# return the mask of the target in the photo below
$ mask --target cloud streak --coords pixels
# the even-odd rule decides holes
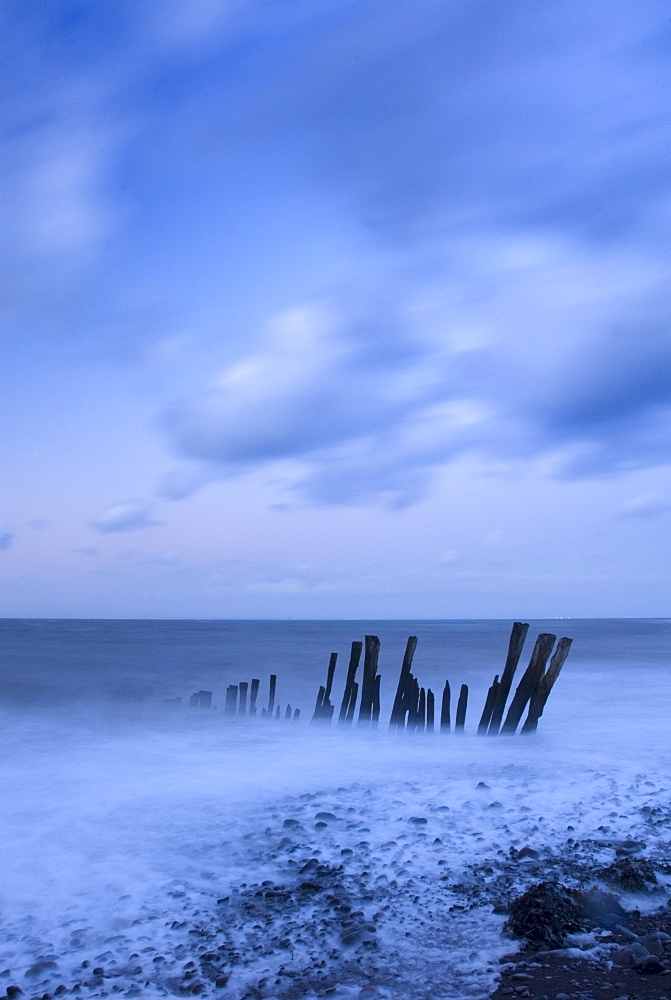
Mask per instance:
[[[154,518],[152,505],[144,501],[128,501],[109,506],[98,516],[89,523],[97,531],[104,534],[139,530],[159,525],[160,521]]]

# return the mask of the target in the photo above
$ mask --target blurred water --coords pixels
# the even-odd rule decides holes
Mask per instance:
[[[391,875],[382,845],[395,840],[410,853],[389,902],[393,915],[382,929],[378,967],[389,972],[416,918],[412,882],[421,879],[424,893],[436,893],[437,926],[452,920],[451,953],[444,942],[422,956],[424,980],[432,962],[453,967],[459,983],[446,997],[481,993],[491,979],[494,956],[511,945],[499,939],[500,919],[491,916],[491,906],[451,913],[439,873],[466,871],[476,858],[489,864],[523,841],[556,855],[565,850],[568,825],[581,837],[644,837],[651,850],[668,850],[671,817],[670,622],[647,620],[531,622],[523,664],[539,631],[571,636],[575,641],[535,737],[483,739],[474,734],[487,687],[505,660],[510,622],[63,622],[7,621],[3,623],[3,819],[0,846],[4,860],[0,902],[6,945],[0,959],[14,980],[32,989],[25,972],[40,956],[55,955],[56,970],[46,975],[44,990],[82,977],[79,962],[111,949],[120,963],[142,946],[181,960],[184,943],[171,925],[184,919],[185,898],[198,919],[215,921],[216,897],[242,883],[286,876],[287,856],[277,852],[283,818],[317,806],[354,814],[369,847],[359,847],[360,832],[306,830],[293,850],[342,862],[341,850],[353,850],[351,863],[381,880]],[[318,685],[323,682],[331,650],[340,653],[333,700],[338,706],[351,640],[373,633],[381,638],[382,712],[378,732],[342,731],[308,725]],[[420,636],[413,671],[438,693],[447,676],[454,690],[468,682],[472,701],[464,737],[390,735],[386,725],[407,635]],[[269,672],[278,674],[278,701],[302,707],[300,723],[226,719],[221,710],[226,684],[261,678],[260,706],[265,702]],[[200,688],[213,690],[217,711],[164,707],[163,698],[183,697]],[[421,832],[408,834],[407,819],[414,814],[427,814],[441,846]],[[161,997],[172,992],[164,976],[124,984]],[[399,995],[418,998],[431,993],[408,973]],[[238,975],[240,991],[257,968],[251,965]],[[649,826],[649,808],[663,808],[656,827]],[[472,951],[474,928],[481,950]]]

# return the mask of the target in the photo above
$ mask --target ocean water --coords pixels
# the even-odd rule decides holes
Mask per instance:
[[[535,735],[483,739],[475,731],[488,686],[505,663],[510,621],[336,622],[98,621],[2,621],[2,772],[0,985],[17,984],[30,998],[63,988],[83,996],[352,997],[425,998],[486,997],[495,984],[498,958],[518,945],[502,935],[505,918],[492,910],[534,881],[554,876],[574,885],[599,884],[599,870],[613,862],[618,844],[629,839],[645,843],[644,856],[660,866],[659,885],[630,904],[650,908],[664,904],[669,892],[661,866],[671,863],[671,623],[667,620],[533,620],[518,672],[520,676],[539,631],[575,640]],[[339,655],[332,699],[338,710],[351,642],[373,633],[380,637],[381,715],[377,730],[309,724],[331,651]],[[412,671],[438,695],[449,678],[455,703],[460,683],[470,687],[465,734],[404,734],[388,731],[388,719],[406,639],[412,633],[420,638]],[[277,702],[302,709],[299,722],[224,717],[226,685],[260,678],[259,708],[266,703],[269,673],[277,674]],[[189,695],[201,689],[213,691],[213,710],[188,708]],[[517,860],[514,853],[526,845],[539,855]]]

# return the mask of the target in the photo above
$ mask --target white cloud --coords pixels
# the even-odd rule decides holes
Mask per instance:
[[[96,530],[102,533],[109,533],[138,530],[158,525],[162,523],[154,518],[152,505],[143,501],[128,501],[109,506],[97,517],[91,521],[91,526]]]

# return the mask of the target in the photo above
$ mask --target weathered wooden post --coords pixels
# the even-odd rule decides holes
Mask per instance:
[[[281,709],[279,703],[276,708],[275,719],[276,721],[280,721],[281,717]]]
[[[514,734],[526,706],[534,692],[540,679],[542,678],[547,660],[552,650],[556,636],[548,633],[541,633],[537,638],[529,664],[519,683],[504,723],[501,729],[501,734]]]
[[[351,720],[351,716],[348,717],[350,702],[352,698],[353,688],[363,646],[360,641],[353,641],[351,647],[350,659],[348,669],[346,683],[339,715],[339,723],[344,724]],[[351,712],[354,713],[354,705]],[[356,699],[356,693],[353,698]]]
[[[434,732],[434,724],[435,702],[434,695],[431,689],[429,688],[426,693],[426,728],[427,732]]]
[[[496,675],[493,682],[488,691],[482,715],[478,727],[477,731],[479,735],[487,734],[492,712],[500,685],[498,675]]]
[[[249,716],[256,716],[256,702],[260,683],[259,679],[252,679],[250,693]]]
[[[345,720],[346,724],[351,725],[354,716],[359,687],[358,683],[354,681],[351,686],[350,691],[350,699]]]
[[[564,636],[559,641],[546,672],[541,678],[531,699],[528,716],[522,728],[521,733],[528,733],[536,731],[538,721],[542,715],[550,693],[568,655],[573,640]]]
[[[365,636],[365,650],[362,689],[361,702],[359,716],[359,724],[372,722],[374,700],[375,682],[380,645],[380,639],[376,636]]]
[[[301,709],[297,708],[294,710],[293,717],[294,721],[298,721],[300,717],[300,710]]]
[[[416,648],[418,640],[416,636],[410,636],[407,641],[406,648],[400,672],[398,684],[390,720],[390,727],[403,728],[404,724],[404,706],[406,687],[410,674],[412,662]]]
[[[376,674],[374,681],[373,701],[372,710],[372,722],[373,726],[377,727],[380,713],[380,690],[381,676],[380,674]]]
[[[226,693],[226,697],[224,710],[224,714],[228,716],[235,715],[237,702],[238,690],[237,685],[228,685]]]
[[[247,701],[248,683],[246,682],[240,682],[239,687],[239,703],[238,714],[242,716],[246,714]]]
[[[323,710],[325,694],[325,686],[320,686],[319,688],[314,711],[311,722],[320,721],[323,717]]]
[[[458,701],[455,723],[455,732],[463,732],[464,728],[467,709],[468,695],[468,687],[466,684],[462,684]]]
[[[422,686],[419,691],[418,708],[418,715],[416,729],[423,732],[425,728],[426,710],[426,694],[425,690]]]
[[[276,675],[271,674],[269,682],[269,697],[267,713],[268,716],[272,717],[275,702],[276,686],[277,679]]]
[[[286,709],[285,716],[285,720],[290,720],[292,717],[292,709],[290,704],[288,704]]]
[[[446,680],[442,696],[441,709],[441,732],[449,732],[451,723],[450,716],[450,712],[451,694],[449,682]]]
[[[521,654],[529,627],[528,623],[515,622],[512,627],[507,656],[497,695],[492,710],[488,731],[488,735],[498,735],[501,725],[506,704],[510,691],[513,679]]]

